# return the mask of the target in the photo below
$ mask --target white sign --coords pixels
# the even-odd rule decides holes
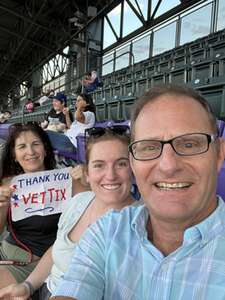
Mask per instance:
[[[12,179],[11,183],[15,190],[14,194],[12,195],[11,202],[12,220],[17,221],[35,215],[44,216],[59,213],[61,213],[66,204],[71,197],[72,191],[72,178],[69,173],[70,168],[65,168],[63,169],[56,169],[54,170],[23,174],[15,177]]]

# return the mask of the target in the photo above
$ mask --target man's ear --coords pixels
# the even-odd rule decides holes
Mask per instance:
[[[221,168],[223,164],[224,162],[225,164],[225,142],[224,138],[219,138],[218,142],[219,144],[218,156],[217,165],[217,170],[219,174]]]

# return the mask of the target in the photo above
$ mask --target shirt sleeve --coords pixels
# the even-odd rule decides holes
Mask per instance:
[[[87,111],[85,113],[84,111],[85,120],[85,124],[87,124],[91,126],[91,127],[94,126],[95,120],[95,116],[93,112]]]
[[[74,255],[70,265],[67,271],[61,280],[56,290],[53,294],[55,296],[60,296],[71,297],[80,300],[85,300],[89,299],[96,300],[101,300],[103,296],[104,287],[105,283],[105,235],[104,230],[106,230],[106,224],[105,217],[103,217],[90,227],[86,231],[84,235],[76,247],[74,251]]]

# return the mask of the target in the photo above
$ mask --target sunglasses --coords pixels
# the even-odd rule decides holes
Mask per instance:
[[[19,128],[23,128],[23,127],[28,125],[29,126],[36,127],[40,127],[40,124],[39,126],[38,122],[33,121],[29,121],[25,123],[12,123],[12,124],[9,129],[9,132],[13,132],[15,130]]]
[[[97,138],[102,136],[107,133],[107,132],[112,133],[116,135],[129,135],[130,131],[130,130],[129,126],[123,125],[113,125],[115,126],[103,127],[93,127],[85,130],[85,138],[89,138],[92,137]]]

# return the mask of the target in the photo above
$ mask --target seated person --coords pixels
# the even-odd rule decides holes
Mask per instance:
[[[54,96],[52,104],[53,104],[53,107],[47,115],[45,121],[41,123],[42,128],[58,132],[63,132],[68,128],[69,128],[73,120],[72,113],[68,110],[63,110],[66,106],[66,96],[62,93],[58,93]]]
[[[98,76],[96,71],[91,71],[93,72],[88,72],[85,74],[85,78],[82,82],[82,84],[84,88],[84,92],[87,93],[93,92],[98,87],[99,83],[99,81]]]
[[[87,163],[85,167],[85,172],[87,176],[87,180],[90,184],[92,191],[80,193],[73,197],[59,220],[57,238],[53,246],[45,254],[33,272],[26,279],[22,284],[15,284],[5,288],[0,291],[0,298],[7,299],[13,297],[9,299],[28,299],[31,294],[42,285],[38,299],[47,300],[57,287],[61,277],[64,273],[69,265],[74,251],[74,247],[87,227],[94,222],[102,215],[110,209],[115,209],[119,210],[128,205],[135,203],[130,192],[132,175],[129,163],[128,154],[128,149],[129,137],[126,133],[126,127],[124,131],[119,134],[109,129],[104,131],[101,136],[97,135],[93,135],[88,138],[86,151]],[[78,173],[74,178],[83,178]],[[46,282],[47,286],[42,284]],[[93,298],[85,298],[87,300]],[[82,171],[81,167],[78,168]]]
[[[74,120],[69,129],[65,133],[67,137],[68,137],[75,147],[77,147],[77,141],[76,137],[80,134],[84,134],[86,129],[93,127],[95,123],[95,111],[96,109],[92,99],[91,95],[85,94],[79,94],[76,100],[75,107],[75,109]]]
[[[51,141],[53,148],[60,151],[75,153],[77,145],[77,141],[76,137],[80,134],[84,134],[86,129],[93,127],[95,123],[95,106],[91,96],[87,94],[80,94],[77,98],[75,106],[76,109],[74,115],[74,120],[69,129],[63,134],[57,132],[47,131],[49,137]],[[63,113],[67,116],[69,110],[68,108],[64,108]]]
[[[40,106],[44,105],[49,99],[49,98],[46,93],[43,92],[39,100],[37,100],[37,105]]]
[[[12,221],[9,213],[10,201],[13,191],[10,186],[10,182],[13,177],[20,174],[54,169],[56,164],[54,156],[50,142],[46,134],[41,127],[35,124],[22,125],[18,124],[11,127],[10,133],[6,143],[2,171],[2,181],[0,185],[0,233],[4,230],[5,226],[9,226],[10,234],[0,244],[0,258],[1,262],[0,269],[1,278],[0,283],[0,287],[4,287],[11,283],[22,282],[32,271],[45,251],[52,245],[56,237],[57,225],[59,218],[59,214],[42,217],[38,216],[32,216],[23,220],[16,221]],[[13,263],[13,261],[22,261],[26,264],[22,266]],[[11,261],[11,264],[3,263],[7,260]]]
[[[9,111],[4,111],[2,115],[1,114],[1,118],[0,123],[7,123],[8,121],[11,117],[12,113]]]
[[[26,111],[25,109],[25,111],[29,113],[32,113],[34,110],[34,105],[31,98],[29,98],[26,103],[25,106]]]

